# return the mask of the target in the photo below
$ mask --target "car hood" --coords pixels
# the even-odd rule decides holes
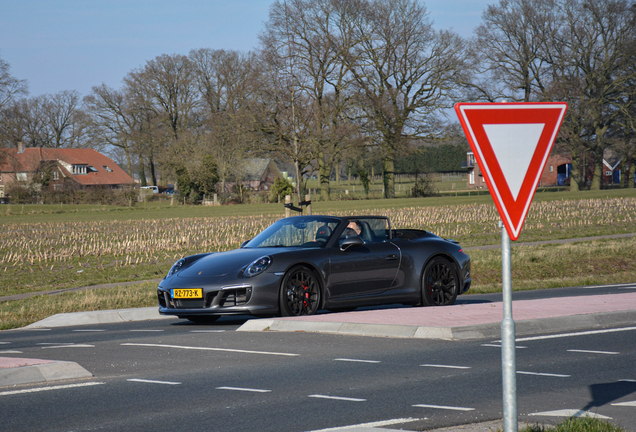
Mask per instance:
[[[214,253],[204,257],[196,261],[186,268],[178,272],[176,276],[182,278],[217,278],[232,274],[236,275],[252,262],[259,258],[267,255],[272,256],[276,252],[281,252],[283,248],[245,248],[219,253]]]

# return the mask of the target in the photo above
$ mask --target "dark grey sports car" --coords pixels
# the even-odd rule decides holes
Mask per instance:
[[[339,217],[327,216],[295,216],[279,220],[236,250],[217,253],[206,253],[185,257],[175,263],[158,286],[159,313],[166,315],[174,315],[197,322],[212,321],[222,315],[293,316],[314,314],[321,309],[335,311],[352,310],[360,306],[399,303],[413,305],[452,305],[458,296],[471,288],[470,259],[455,242],[443,239],[427,231],[411,229],[391,229],[389,218],[376,216]]]

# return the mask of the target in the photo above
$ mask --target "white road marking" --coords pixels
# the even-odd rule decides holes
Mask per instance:
[[[164,330],[158,329],[139,329],[135,330],[128,330],[131,332],[164,332]]]
[[[224,387],[216,387],[216,389],[223,390],[243,391],[248,392],[252,392],[265,393],[273,391],[271,390],[263,389],[243,388],[222,386]]]
[[[0,341],[0,345],[9,344],[12,342],[4,342]]]
[[[65,344],[63,345],[62,345],[43,346],[42,349],[46,349],[65,348],[80,348],[95,347],[94,345],[84,344]]]
[[[376,364],[381,363],[381,361],[369,360],[353,359],[341,358],[337,358],[333,360],[336,361],[351,362],[370,363]]]
[[[589,335],[609,333],[627,331],[636,330],[636,327],[623,327],[625,328],[620,328],[600,330],[587,331],[571,333],[567,333],[548,335],[532,337],[520,338],[516,339],[517,342],[522,341],[528,341],[549,339],[567,337],[576,336]]]
[[[103,382],[90,382],[86,383],[73,384],[56,386],[35,388],[20,390],[0,392],[0,396],[9,395],[22,394],[38,392],[45,391],[65,389],[90,386],[101,385],[106,384]]]
[[[462,366],[445,365],[427,364],[423,364],[419,366],[426,367],[442,368],[461,369],[469,369],[472,367]]]
[[[441,409],[452,410],[463,411],[470,411],[475,410],[475,408],[461,407],[447,406],[443,406],[424,404],[417,404],[411,406],[416,407],[428,408]]]
[[[579,409],[565,409],[561,410],[549,411],[533,413],[527,414],[530,416],[541,416],[564,417],[587,417],[603,419],[611,419],[613,418],[587,411],[583,411]]]
[[[73,332],[103,332],[106,330],[100,329],[75,329],[77,330],[73,330]]]
[[[192,330],[189,332],[194,333],[216,333],[225,332],[225,330]]]
[[[586,289],[601,288],[620,287],[627,287],[634,286],[634,284],[632,283],[624,283],[622,284],[616,284],[602,285],[598,285],[581,287],[581,288]]]
[[[589,353],[596,354],[601,354],[614,355],[621,354],[618,352],[598,351],[590,350],[583,350],[569,349],[571,350],[567,350],[567,352]]]
[[[4,351],[0,351],[0,354],[19,354],[23,353],[22,351],[12,350],[6,350]]]
[[[179,385],[182,383],[180,382],[160,381],[156,380],[138,379],[128,379],[126,380],[130,382],[151,383],[156,384],[175,385]]]
[[[481,344],[481,346],[488,347],[495,347],[500,348],[503,346],[500,344]],[[527,348],[527,346],[515,346],[516,349],[523,349]]]
[[[636,380],[632,379],[621,379],[617,381],[621,382],[636,382]]]
[[[255,351],[234,349],[203,347],[180,346],[174,345],[154,344],[132,343],[123,343],[122,346],[133,346],[150,347],[169,348],[191,350],[216,351],[241,353],[254,354],[275,355],[282,356],[298,356],[300,354],[271,352]]]
[[[525,371],[517,371],[517,374],[532,375],[538,376],[555,377],[559,377],[563,378],[567,377],[571,377],[571,375],[558,374],[546,373],[531,372]]]
[[[370,428],[388,426],[392,425],[423,420],[419,418],[405,418],[401,419],[396,419],[381,421],[339,427],[323,429],[311,431],[312,432],[330,432],[341,431],[349,429],[366,428]]]
[[[363,402],[367,400],[365,399],[358,398],[342,397],[325,395],[315,394],[313,395],[308,395],[308,397],[335,400],[349,401],[356,402]]]
[[[48,328],[29,328],[23,327],[22,330],[39,331],[49,331],[52,329]]]
[[[74,343],[38,343],[35,345],[74,345]]]
[[[627,402],[618,403],[610,404],[613,406],[632,406],[636,407],[636,401],[629,401]]]

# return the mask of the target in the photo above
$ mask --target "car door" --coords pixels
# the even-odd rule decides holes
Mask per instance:
[[[375,221],[368,219],[360,219],[365,228],[361,236],[364,240],[364,244],[353,246],[343,251],[338,246],[333,248],[330,254],[330,273],[327,284],[330,298],[334,300],[370,296],[382,293],[390,288],[399,271],[400,261],[400,249],[395,245],[389,242],[385,238],[373,233],[384,233],[383,220]],[[340,245],[345,237],[344,232],[339,242]]]

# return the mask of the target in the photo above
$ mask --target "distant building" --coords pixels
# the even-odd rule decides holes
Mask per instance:
[[[230,193],[232,192],[236,184],[240,182],[244,186],[257,191],[269,191],[277,178],[282,178],[283,176],[281,172],[278,168],[273,159],[261,158],[247,158],[242,161],[234,175],[234,181],[225,182],[225,192]]]
[[[572,168],[572,158],[570,154],[564,153],[559,154],[551,154],[548,159],[545,166],[540,179],[539,186],[544,187],[565,186],[569,186]],[[609,149],[605,149],[604,154],[603,165],[604,169],[602,179],[603,185],[615,184],[619,184],[621,179],[621,173],[620,166],[622,159],[616,153]],[[473,152],[467,152],[467,161],[461,166],[468,170],[468,177],[467,186],[469,189],[482,188],[488,187],[476,161]],[[592,159],[588,159],[588,165],[586,171],[587,180],[591,180],[594,170],[594,163]]]
[[[50,190],[61,190],[67,188],[81,189],[100,188],[118,188],[135,185],[133,179],[111,159],[93,149],[39,148],[27,148],[21,143],[17,149],[0,149],[0,197],[4,197],[8,187],[16,183],[24,185],[37,184],[41,186],[44,179]]]

